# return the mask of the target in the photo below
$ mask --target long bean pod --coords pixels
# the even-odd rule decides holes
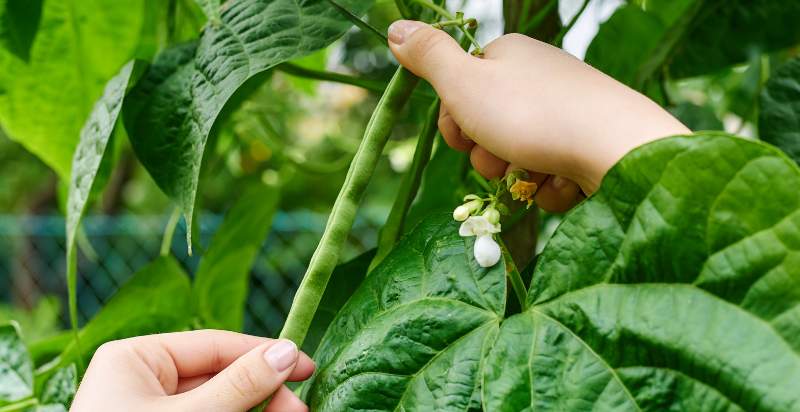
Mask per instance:
[[[306,272],[294,298],[293,303],[280,337],[289,339],[301,346],[332,273],[339,260],[342,247],[355,220],[357,208],[373,173],[395,122],[417,83],[419,79],[404,68],[398,68],[374,111],[365,131],[362,141],[350,166],[344,183],[334,204],[322,237],[312,257]]]

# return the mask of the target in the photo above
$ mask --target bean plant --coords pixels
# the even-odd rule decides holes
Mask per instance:
[[[6,134],[51,167],[62,185],[66,240],[65,270],[72,332],[30,343],[16,325],[0,326],[0,411],[66,409],[92,352],[106,341],[143,334],[199,328],[242,330],[251,268],[288,186],[265,179],[228,194],[236,200],[206,248],[196,234],[206,168],[230,154],[222,142],[236,120],[246,117],[275,136],[283,133],[247,109],[260,90],[278,88],[279,78],[348,84],[379,95],[329,214],[327,223],[297,291],[280,336],[300,344],[317,362],[316,374],[296,390],[314,411],[385,410],[463,411],[578,410],[629,410],[800,411],[800,25],[800,3],[781,1],[628,0],[600,26],[585,54],[586,62],[663,105],[694,131],[693,135],[668,137],[632,150],[607,173],[598,191],[562,217],[540,213],[534,201],[537,186],[522,169],[490,182],[469,169],[467,157],[448,148],[436,131],[440,102],[430,86],[402,67],[371,77],[306,66],[305,61],[360,36],[386,56],[386,25],[396,18],[423,20],[455,37],[466,51],[481,59],[481,21],[460,11],[465,2],[437,0],[148,0],[112,1],[0,0],[0,124]],[[160,256],[138,270],[95,317],[81,326],[77,311],[81,218],[100,196],[127,145],[152,180],[174,204]],[[417,137],[413,158],[399,182],[375,249],[346,262],[341,253],[386,150],[402,125],[413,124]],[[562,47],[595,6],[588,0],[503,0],[504,32],[519,32]],[[191,277],[168,247],[181,217],[186,227],[186,248],[201,260]],[[538,229],[557,224],[554,233]],[[294,159],[288,148],[278,155]]]

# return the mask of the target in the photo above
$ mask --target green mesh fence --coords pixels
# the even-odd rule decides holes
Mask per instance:
[[[82,323],[91,318],[133,273],[158,255],[168,216],[124,216],[88,216],[83,219],[83,228],[86,235],[79,256],[79,280],[78,284],[79,310]],[[43,297],[54,296],[61,302],[60,327],[67,327],[65,270],[64,251],[64,219],[60,216],[24,216],[0,215],[0,301],[17,308],[34,308]],[[308,212],[277,213],[270,232],[252,268],[245,323],[245,332],[266,336],[277,335],[289,310],[294,292],[324,228],[326,215]],[[376,222],[360,219],[355,226],[350,239],[345,247],[345,257],[352,257],[375,245],[378,226]],[[180,224],[173,238],[172,252],[190,273],[194,273],[200,257],[186,255],[185,228]],[[200,236],[202,244],[207,245],[221,221],[221,216],[205,215],[200,218]]]

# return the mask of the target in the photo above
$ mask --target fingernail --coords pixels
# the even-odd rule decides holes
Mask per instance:
[[[411,20],[398,20],[391,24],[388,30],[388,37],[390,42],[395,44],[400,45],[417,30],[423,26],[424,24],[420,22]]]
[[[568,185],[568,181],[564,178],[559,176],[555,176],[552,180],[552,185],[554,188],[559,190],[564,188]]]
[[[267,363],[277,372],[282,372],[292,366],[296,361],[298,354],[297,346],[292,341],[281,339],[274,344],[264,353],[264,357]]]

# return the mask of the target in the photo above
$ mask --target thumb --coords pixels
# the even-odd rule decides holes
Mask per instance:
[[[389,47],[400,64],[418,76],[423,78],[432,84],[436,90],[443,98],[458,86],[455,82],[462,78],[465,66],[471,62],[471,58],[452,37],[443,31],[421,22],[408,20],[397,20],[388,28]]]
[[[204,384],[191,391],[184,393],[185,397],[181,401],[180,410],[247,410],[267,398],[279,389],[295,368],[299,353],[295,344],[288,340],[281,339],[257,347],[239,358]]]

